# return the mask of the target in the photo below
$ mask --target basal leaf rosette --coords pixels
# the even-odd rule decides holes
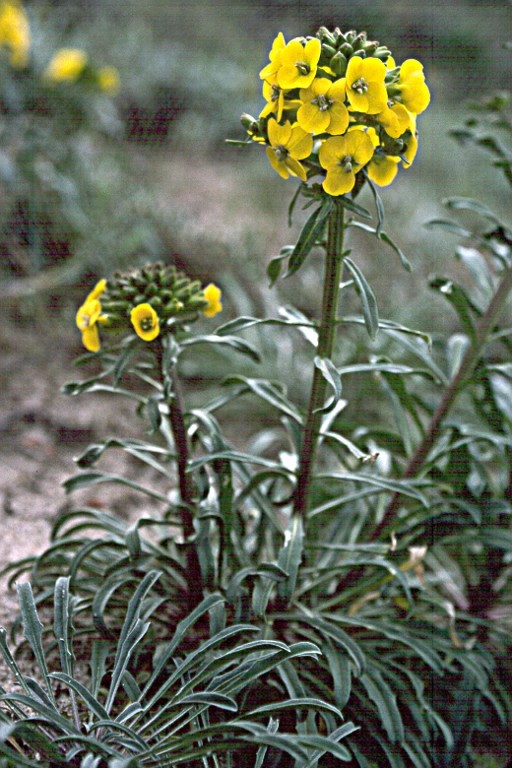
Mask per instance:
[[[102,333],[133,334],[148,344],[164,333],[170,333],[197,319],[201,315],[210,318],[222,311],[221,290],[213,282],[205,287],[174,267],[159,262],[124,272],[116,272],[111,279],[101,279],[86,297],[76,314],[76,324],[82,335],[82,343],[88,351],[95,352],[100,350]]]
[[[321,27],[315,37],[297,37],[287,42],[282,32],[276,36],[269,53],[269,61],[260,72],[265,103],[258,118],[243,114],[242,122],[252,141],[265,146],[268,159],[274,169],[283,178],[296,177],[304,183],[314,183],[330,196],[355,195],[367,179],[382,187],[392,183],[400,167],[408,168],[413,161],[418,147],[417,118],[429,105],[430,95],[421,63],[411,58],[398,65],[387,47],[368,39],[366,32],[342,32]]]

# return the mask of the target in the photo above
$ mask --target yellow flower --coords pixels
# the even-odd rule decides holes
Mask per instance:
[[[272,84],[277,82],[277,73],[281,65],[280,55],[282,50],[284,49],[286,45],[284,36],[282,32],[279,32],[273,42],[271,50],[269,54],[269,63],[260,72],[260,78]]]
[[[302,103],[297,112],[297,119],[299,126],[310,133],[317,134],[326,132],[335,135],[344,133],[348,127],[349,119],[349,114],[344,102],[346,93],[345,78],[333,82],[326,78],[316,78],[308,88],[300,90],[300,98]]]
[[[400,158],[396,156],[392,156],[375,153],[372,158],[367,167],[367,174],[370,179],[380,186],[387,186],[393,181],[397,173]]]
[[[405,148],[401,153],[403,160],[403,164],[404,168],[409,168],[413,161],[416,155],[418,146],[418,142],[417,137],[415,133],[411,133],[409,137],[405,141]]]
[[[145,302],[137,305],[130,311],[130,319],[136,333],[143,341],[152,341],[159,335],[160,329],[160,325],[158,316],[154,309],[149,303]]]
[[[403,104],[395,103],[391,101],[382,112],[376,113],[376,119],[390,137],[397,138],[404,134],[412,126],[411,115]]]
[[[398,86],[402,102],[409,111],[417,115],[424,111],[430,102],[430,93],[425,81],[422,64],[418,61],[414,59],[408,59],[400,66],[400,76]]]
[[[282,178],[287,179],[290,175],[299,177],[303,181],[307,180],[306,171],[299,161],[308,157],[311,153],[313,145],[313,137],[299,126],[292,126],[288,121],[280,126],[274,119],[270,119],[267,128],[270,146],[266,148],[267,157],[272,166]]]
[[[107,279],[103,278],[98,282],[93,289],[88,295],[86,299],[86,303],[95,299],[99,299],[106,289],[107,283]]]
[[[82,342],[85,348],[89,351],[95,352],[100,349],[100,343],[97,325],[101,315],[101,302],[96,298],[89,298],[89,295],[85,302],[78,310],[76,316],[76,325],[82,333]]]
[[[79,48],[62,48],[56,52],[47,67],[44,73],[45,77],[55,82],[70,81],[76,81],[82,72],[87,62],[87,54]]]
[[[369,58],[363,59],[357,56],[353,56],[348,63],[346,74],[347,97],[354,111],[370,114],[377,114],[386,108],[388,95],[385,86],[386,66],[382,61],[376,58]]]
[[[349,192],[354,186],[356,173],[369,162],[373,155],[374,149],[373,142],[367,133],[356,128],[343,136],[337,136],[327,139],[321,146],[319,152],[319,162],[327,172],[322,185],[326,193],[335,197]]]
[[[313,38],[306,41],[300,38],[295,38],[286,45],[279,53],[279,68],[277,72],[277,83],[282,89],[308,88],[316,76],[317,67],[321,52],[321,44],[319,39]]]
[[[0,2],[0,46],[6,46],[10,51],[10,64],[16,68],[21,68],[27,65],[30,45],[30,31],[27,17],[23,8],[16,0],[9,2]]]
[[[203,309],[203,313],[206,317],[210,318],[221,312],[223,308],[221,301],[221,289],[211,282],[204,288],[203,295],[204,299],[208,302],[207,307]]]
[[[120,81],[118,70],[112,66],[102,66],[97,73],[98,84],[101,90],[110,95],[114,95],[119,91]]]
[[[281,120],[284,104],[284,93],[281,88],[275,84],[272,84],[267,81],[263,82],[263,96],[267,102],[260,114],[261,118],[274,114],[277,120]]]

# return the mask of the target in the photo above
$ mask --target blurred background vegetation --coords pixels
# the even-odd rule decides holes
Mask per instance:
[[[511,80],[512,54],[506,47],[511,7],[507,0],[486,3],[458,0],[442,3],[420,0],[367,2],[227,0],[215,3],[192,0],[80,0],[33,0],[26,3],[32,39],[29,68],[14,70],[4,49],[1,56],[0,133],[0,296],[5,320],[31,323],[36,309],[49,311],[72,330],[77,303],[98,276],[108,276],[114,269],[150,259],[170,259],[202,279],[216,279],[225,291],[225,319],[240,312],[274,313],[278,301],[291,301],[305,312],[315,311],[319,300],[316,262],[298,276],[277,285],[278,296],[268,293],[265,268],[270,258],[295,236],[305,216],[297,210],[291,233],[287,228],[287,208],[296,186],[293,181],[283,184],[257,146],[242,148],[226,145],[225,138],[244,139],[238,116],[243,112],[258,114],[263,104],[258,74],[279,29],[287,37],[315,32],[320,24],[367,30],[369,36],[389,46],[398,62],[412,56],[423,62],[433,97],[431,106],[419,120],[420,148],[417,161],[383,192],[387,230],[413,263],[413,275],[404,274],[393,252],[363,235],[352,236],[354,255],[375,288],[382,316],[431,329],[451,322],[426,287],[429,274],[458,268],[452,257],[454,245],[445,234],[424,230],[423,223],[442,212],[441,199],[454,194],[481,198],[500,215],[507,211],[506,187],[484,157],[454,142],[448,131],[465,123],[467,100],[479,100],[507,87]],[[44,84],[40,77],[56,48],[81,47],[95,66],[113,65],[121,77],[116,95],[87,91],[87,83]]]

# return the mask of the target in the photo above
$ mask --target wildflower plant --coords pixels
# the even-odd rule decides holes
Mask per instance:
[[[271,283],[294,276],[309,258],[322,254],[323,276],[320,319],[310,319],[293,307],[282,307],[278,317],[236,317],[213,327],[223,303],[218,285],[203,285],[167,263],[147,264],[100,280],[86,295],[75,316],[86,354],[77,362],[96,364],[93,376],[65,387],[69,395],[98,391],[133,399],[147,429],[143,440],[110,437],[92,444],[76,459],[80,471],[63,484],[68,492],[110,481],[138,492],[160,509],[129,524],[94,506],[64,511],[54,525],[50,550],[10,568],[11,581],[28,571],[37,594],[19,588],[25,635],[44,673],[45,689],[26,680],[13,661],[3,634],[0,649],[25,693],[3,696],[9,710],[0,739],[7,760],[20,741],[56,760],[47,736],[53,719],[67,758],[79,765],[186,765],[216,768],[249,759],[253,767],[333,768],[338,765],[443,768],[469,767],[473,744],[490,722],[503,728],[512,711],[505,670],[510,647],[509,626],[493,619],[510,609],[511,426],[510,322],[505,307],[512,288],[512,238],[509,226],[479,201],[452,197],[445,202],[452,214],[473,216],[471,226],[446,218],[430,223],[464,240],[456,254],[475,290],[439,274],[429,287],[455,311],[459,330],[437,338],[379,316],[375,293],[346,245],[351,229],[363,230],[393,249],[407,268],[406,258],[384,230],[384,213],[377,186],[385,186],[413,162],[418,142],[416,119],[430,101],[421,63],[410,59],[397,66],[389,50],[362,33],[321,30],[314,36],[287,41],[278,34],[261,73],[265,103],[259,118],[243,116],[249,144],[264,147],[270,164],[281,177],[299,181],[291,211],[301,196],[311,211],[294,245],[285,247],[267,268]],[[306,409],[289,398],[287,382],[253,375],[262,355],[244,332],[268,328],[303,334],[310,348],[310,389]],[[71,610],[78,626],[115,645],[106,700],[101,700],[98,671],[91,692],[73,680],[70,669]],[[198,369],[221,349],[252,364],[249,374],[229,369],[218,392],[203,388],[192,405],[185,364],[192,357]],[[510,181],[510,154],[491,132],[511,125],[502,101],[485,107],[494,121],[490,134],[480,132],[475,117],[456,137],[489,150],[497,169]],[[237,445],[225,435],[223,410],[251,398],[264,403],[267,423]],[[56,600],[56,633],[63,669],[51,677],[47,670],[35,606]],[[99,470],[103,454],[119,448],[161,479],[154,485]],[[88,722],[50,714],[55,678],[84,703]],[[347,416],[352,378],[366,376],[376,410]],[[344,352],[340,337],[367,332],[353,357]],[[352,293],[362,310],[359,315],[340,314],[340,297]],[[366,186],[376,207],[373,215],[357,198]]]

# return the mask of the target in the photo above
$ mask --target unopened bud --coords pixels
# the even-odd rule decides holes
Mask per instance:
[[[386,62],[389,57],[391,56],[391,52],[387,47],[378,45],[378,46],[373,54],[373,56],[383,61],[384,62]]]
[[[367,56],[369,56],[373,55],[376,51],[379,45],[378,41],[367,41],[363,46],[364,51],[366,52]]]
[[[348,59],[354,52],[354,50],[351,44],[347,42],[345,42],[339,47],[339,51]]]
[[[366,42],[367,38],[365,32],[359,32],[355,37],[352,43],[351,43],[354,49],[354,50],[358,50],[362,48]]]
[[[324,26],[322,26],[318,29],[317,36],[321,40],[322,44],[325,43],[332,46],[336,46],[336,38],[334,34]]]
[[[345,55],[339,50],[330,60],[329,64],[336,76],[340,77],[344,77],[347,67],[347,59]]]
[[[335,46],[322,42],[322,53],[328,57],[332,57],[336,53],[336,49]]]

